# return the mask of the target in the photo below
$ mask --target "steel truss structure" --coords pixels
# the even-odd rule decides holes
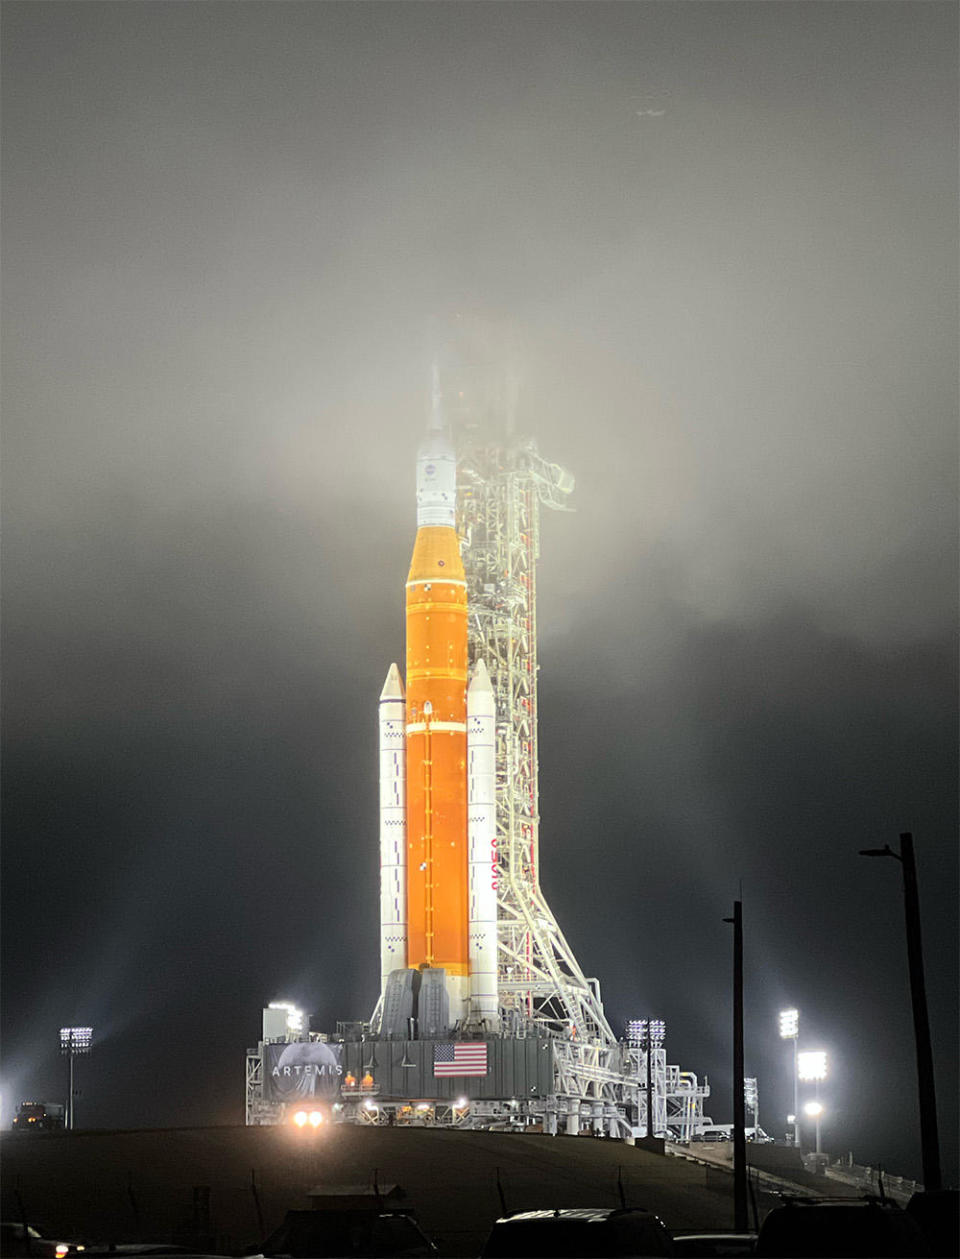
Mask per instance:
[[[469,596],[468,643],[471,665],[483,658],[489,672],[497,706],[498,988],[503,1034],[555,1038],[556,1094],[545,1102],[544,1130],[578,1131],[583,1122],[616,1136],[646,1132],[646,1061],[643,1050],[618,1041],[605,1017],[597,980],[585,977],[540,888],[538,770],[536,568],[540,547],[540,507],[566,511],[574,482],[570,473],[541,457],[534,440],[514,437],[507,417],[500,442],[485,441],[468,416],[454,417],[458,459],[458,517]],[[710,1091],[693,1076],[667,1064],[663,1049],[653,1049],[653,1132],[678,1131],[687,1138],[702,1118],[704,1096]]]
[[[604,1016],[597,984],[583,974],[542,893],[539,880],[536,564],[539,554],[540,504],[563,510],[574,480],[567,472],[544,461],[531,440],[488,446],[458,440],[458,522],[469,594],[468,643],[471,664],[483,658],[489,671],[497,705],[498,985],[504,1030],[509,1034],[547,1033],[613,1049],[617,1042]]]

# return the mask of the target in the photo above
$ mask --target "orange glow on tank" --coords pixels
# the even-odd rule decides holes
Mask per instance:
[[[467,975],[469,965],[466,743],[467,591],[456,531],[449,527],[425,526],[418,529],[406,590],[406,707],[407,725],[406,778],[408,967],[443,967],[451,975]]]

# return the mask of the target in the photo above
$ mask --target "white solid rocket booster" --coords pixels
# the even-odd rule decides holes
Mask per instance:
[[[488,1031],[499,1028],[497,980],[497,872],[496,819],[495,700],[485,662],[479,660],[467,690],[468,857],[469,865],[469,952],[471,1021],[484,1023]]]
[[[395,663],[390,666],[380,698],[379,717],[381,926],[380,930],[381,992],[385,991],[387,979],[391,971],[403,968],[407,965],[406,880],[406,799],[405,795],[406,725],[404,692],[398,667]]]

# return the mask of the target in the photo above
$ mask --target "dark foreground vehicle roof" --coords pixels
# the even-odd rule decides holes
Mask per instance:
[[[960,1192],[956,1189],[944,1189],[932,1191],[914,1193],[905,1210],[919,1223],[931,1247],[931,1254],[942,1259],[953,1259],[960,1254]]]
[[[695,1257],[702,1259],[734,1259],[734,1257],[750,1256],[755,1253],[757,1234],[750,1232],[727,1232],[719,1231],[707,1232],[702,1230],[696,1233],[673,1233],[674,1256]]]
[[[261,1253],[266,1257],[284,1255],[296,1259],[365,1259],[369,1257],[424,1257],[436,1255],[436,1249],[408,1212],[360,1210],[289,1210],[282,1226],[264,1243]]]
[[[911,1216],[894,1204],[876,1199],[797,1200],[772,1210],[761,1225],[756,1252],[758,1256],[780,1259],[910,1259],[929,1256],[931,1251],[925,1237]]]
[[[530,1211],[518,1213],[499,1219],[495,1222],[483,1251],[483,1259],[545,1259],[552,1256],[558,1259],[601,1259],[608,1256],[668,1256],[673,1254],[672,1239],[658,1216],[638,1208],[624,1208],[615,1210],[585,1208]]]

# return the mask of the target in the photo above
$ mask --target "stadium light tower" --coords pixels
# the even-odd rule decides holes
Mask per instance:
[[[794,1146],[798,1148],[800,1143],[798,1113],[798,1064],[797,1055],[799,1020],[798,1009],[792,1008],[779,1012],[779,1031],[781,1039],[791,1039],[793,1043],[793,1078],[794,1100],[793,1112]]]
[[[92,1027],[61,1027],[60,1032],[60,1055],[68,1057],[69,1067],[69,1089],[67,1119],[67,1128],[73,1131],[75,1111],[74,1062],[76,1057],[90,1055],[92,1040]]]
[[[811,1101],[804,1104],[804,1113],[815,1121],[815,1149],[818,1156],[821,1152],[821,1118],[824,1109],[822,1105],[819,1101]]]
[[[823,1051],[805,1051],[798,1054],[798,1068],[799,1078],[804,1082],[814,1081],[816,1101],[806,1103],[804,1107],[804,1113],[816,1119],[816,1153],[821,1154],[820,1127],[820,1119],[823,1109],[819,1100],[819,1082],[827,1076],[827,1054]]]
[[[659,1047],[665,1041],[665,1021],[661,1019],[636,1019],[628,1021],[626,1028],[628,1042],[637,1047],[645,1049],[646,1067],[646,1111],[647,1119],[646,1128],[648,1137],[654,1136],[653,1111],[652,1054],[654,1043]]]

